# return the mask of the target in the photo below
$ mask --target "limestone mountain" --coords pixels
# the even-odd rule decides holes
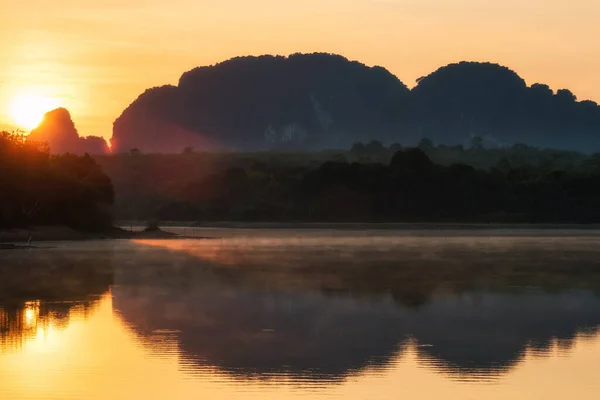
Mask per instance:
[[[242,149],[343,147],[368,137],[393,135],[399,128],[398,123],[409,94],[408,88],[398,79],[380,66],[371,68],[357,62],[352,62],[340,56],[325,54],[297,54],[289,57],[271,56],[235,58],[213,66],[197,68],[182,74],[178,86],[166,86],[149,89],[130,105],[114,123],[112,146],[117,151],[127,151],[134,147],[146,151],[180,151],[184,147]]]
[[[212,66],[198,67],[182,75],[177,86],[163,86],[150,89],[138,97],[114,122],[112,144],[115,151],[124,152],[134,148],[149,152],[180,152],[183,148],[252,150],[257,149],[283,149],[308,150],[322,148],[348,148],[353,142],[377,140],[387,143],[415,144],[426,136],[437,143],[468,145],[475,136],[484,138],[484,143],[502,146],[522,142],[538,146],[583,150],[600,150],[600,107],[592,101],[579,102],[571,92],[563,89],[555,92],[544,84],[529,85],[515,72],[498,64],[469,62],[448,65],[420,79],[412,90],[382,67],[369,67],[338,55],[316,53],[280,56],[238,57]]]
[[[575,95],[568,90],[562,89],[555,92],[545,84],[534,84],[528,87],[525,81],[509,68],[490,63],[461,62],[443,67],[431,74],[418,80],[418,84],[411,92],[411,104],[414,109],[412,126],[416,129],[421,137],[427,137],[438,143],[463,143],[476,136],[484,138],[489,145],[508,145],[520,142],[542,147],[551,147],[580,150],[600,149],[600,107],[592,101],[578,102]]]
[[[95,136],[80,137],[68,110],[64,108],[58,108],[45,114],[41,123],[28,135],[31,140],[49,143],[48,144],[52,153],[57,154],[69,153],[76,154],[105,154],[110,152],[106,142],[103,138]]]

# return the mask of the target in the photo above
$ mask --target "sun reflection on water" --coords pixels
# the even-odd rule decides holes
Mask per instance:
[[[60,333],[74,324],[84,322],[89,314],[90,310],[97,306],[93,303],[43,302],[39,301],[25,301],[21,306],[17,305],[9,307],[0,305],[0,353],[33,351],[34,352],[42,352],[59,351],[60,347],[66,345]]]

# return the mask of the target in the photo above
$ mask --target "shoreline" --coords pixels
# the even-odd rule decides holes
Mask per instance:
[[[306,230],[310,229],[317,230],[475,230],[584,230],[591,231],[596,230],[600,231],[600,224],[560,223],[457,223],[435,222],[307,222],[244,222],[228,221],[206,222],[184,221],[163,221],[160,226],[164,229],[175,228],[184,228],[190,230],[199,229],[289,229]],[[138,232],[145,227],[145,223],[141,221],[126,221],[116,225],[129,233],[131,228]]]
[[[0,229],[0,250],[47,248],[36,244],[47,242],[99,240],[134,239],[215,239],[228,236],[202,235],[210,230],[239,231],[259,231],[296,230],[300,232],[315,231],[345,231],[349,232],[372,231],[398,231],[399,235],[413,234],[417,235],[428,234],[442,234],[451,236],[469,232],[476,235],[536,235],[545,236],[549,234],[560,236],[565,235],[600,236],[600,224],[551,224],[477,223],[350,223],[274,222],[219,222],[203,223],[185,222],[179,223],[169,222],[161,225],[160,230],[146,232],[144,223],[130,223],[116,226],[111,230],[101,233],[81,232],[64,226],[44,226],[27,229]],[[30,232],[32,240],[29,244]]]
[[[34,245],[41,242],[68,241],[103,240],[120,239],[160,239],[177,238],[184,239],[187,237],[163,230],[151,231],[143,231],[132,232],[116,227],[111,230],[99,233],[78,231],[68,227],[60,226],[37,226],[30,229],[0,229],[0,250],[17,249],[25,249],[48,248]],[[23,243],[29,243],[24,246]],[[31,244],[29,242],[31,236]]]

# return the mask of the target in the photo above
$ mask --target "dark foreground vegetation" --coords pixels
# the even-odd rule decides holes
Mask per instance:
[[[68,154],[51,156],[47,146],[27,139],[24,135],[0,132],[0,228],[17,228],[35,225],[63,225],[82,230],[102,230],[111,227],[112,222],[108,207],[114,202],[114,191],[110,179],[101,169],[94,159],[88,155],[80,156]]]
[[[486,149],[476,137],[469,149],[458,146],[435,146],[428,140],[421,141],[418,148],[404,148],[400,145],[385,147],[379,143],[357,144],[349,151],[328,151],[313,153],[195,153],[191,149],[179,155],[146,155],[138,152],[98,158],[99,162],[114,181],[117,189],[117,217],[123,219],[175,221],[254,221],[387,222],[422,221],[455,222],[591,223],[600,221],[600,157],[575,152],[540,149],[521,144],[506,148]]]

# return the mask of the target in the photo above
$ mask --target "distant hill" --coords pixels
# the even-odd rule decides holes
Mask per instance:
[[[340,56],[321,54],[304,55],[299,54],[288,57],[265,56],[236,58],[210,67],[200,67],[183,74],[177,87],[165,86],[148,90],[129,106],[115,122],[112,143],[116,151],[126,151],[134,147],[144,151],[180,151],[185,146],[240,149],[295,148],[311,149],[332,146],[344,146],[373,135],[379,137],[393,136],[398,130],[399,114],[408,100],[409,90],[403,83],[385,69],[378,67],[370,68],[357,62],[351,62]]]
[[[369,67],[338,55],[316,53],[279,56],[239,57],[211,66],[199,67],[183,74],[177,86],[165,86],[149,89],[135,100],[114,122],[112,145],[116,152],[125,152],[134,148],[147,152],[181,152],[184,148],[249,150],[266,149],[310,150],[324,148],[347,148],[356,141],[380,140],[385,143],[413,144],[426,137],[443,144],[468,144],[473,137],[482,137],[485,144],[504,145],[525,142],[532,145],[582,150],[600,150],[600,107],[592,101],[577,102],[576,97],[566,89],[554,93],[547,85],[535,84],[529,87],[514,71],[496,64],[467,62],[446,66],[419,80],[417,86],[411,90],[395,76],[382,67]]]
[[[41,123],[29,134],[29,138],[36,141],[49,143],[48,144],[52,153],[57,154],[69,153],[81,155],[85,153],[97,155],[102,154],[107,154],[109,150],[107,143],[103,138],[95,136],[80,137],[68,110],[64,108],[58,108],[45,114]]]
[[[480,136],[491,145],[511,145],[519,142],[537,146],[577,150],[600,150],[600,107],[592,101],[577,102],[576,96],[564,88],[554,93],[547,85],[537,84],[528,87],[523,79],[510,69],[496,64],[486,63],[462,62],[444,67],[425,77],[419,79],[417,85],[411,92],[411,105],[414,109],[412,126],[416,128],[421,137],[428,137],[436,142],[449,144],[462,143],[475,136]]]

